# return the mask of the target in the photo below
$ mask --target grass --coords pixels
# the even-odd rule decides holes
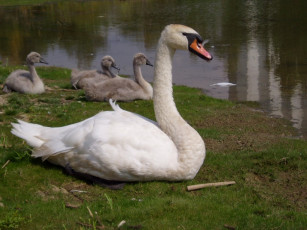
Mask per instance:
[[[207,149],[207,156],[204,164],[195,178],[191,181],[173,183],[169,182],[128,183],[123,190],[114,191],[91,185],[65,174],[61,168],[30,157],[31,149],[22,140],[10,134],[11,124],[16,118],[53,127],[75,123],[91,116],[102,110],[111,110],[107,103],[87,102],[82,91],[73,90],[69,84],[70,70],[52,67],[41,68],[37,70],[47,86],[47,92],[41,95],[0,94],[0,229],[102,229],[116,229],[121,220],[127,221],[120,229],[276,229],[305,229],[307,225],[307,184],[307,144],[306,140],[294,138],[295,132],[288,121],[269,117],[257,109],[255,103],[245,104],[215,99],[204,95],[200,90],[181,86],[174,86],[174,95],[178,109],[182,115],[204,138]],[[152,101],[136,101],[127,103],[119,103],[122,108],[138,113],[154,120]],[[225,181],[234,180],[238,184],[227,187],[208,188],[192,192],[186,190],[187,185]],[[20,67],[0,66],[0,84],[2,84],[10,71]]]
[[[13,6],[30,5],[39,5],[48,3],[53,2],[61,2],[64,0],[8,0],[0,0],[0,6]],[[65,0],[68,1],[70,0]]]

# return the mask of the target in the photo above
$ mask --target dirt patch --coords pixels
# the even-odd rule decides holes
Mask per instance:
[[[81,206],[84,202],[84,201],[88,201],[93,200],[96,196],[92,194],[92,188],[88,185],[85,183],[69,182],[71,183],[66,183],[59,186],[60,185],[51,184],[50,186],[44,187],[41,188],[36,191],[36,194],[44,201],[54,200],[59,199],[63,199],[66,203],[68,208],[77,208]]]
[[[216,152],[223,152],[245,150],[260,151],[269,145],[279,142],[283,138],[289,136],[293,136],[294,130],[289,124],[289,122],[283,119],[273,118],[266,115],[262,112],[260,112],[243,105],[237,105],[226,111],[217,111],[202,120],[195,122],[195,126],[209,130],[215,130],[216,134],[211,139],[210,135],[204,139],[208,150]]]
[[[303,172],[299,171],[291,171],[287,172],[280,172],[273,178],[267,175],[259,175],[254,173],[250,173],[246,174],[245,179],[246,183],[252,186],[257,193],[264,199],[271,201],[277,205],[288,205],[293,207],[298,210],[302,210],[307,208],[307,187],[305,182],[304,184],[304,177]]]
[[[245,150],[243,151],[260,151],[264,149],[267,145],[275,143],[279,141],[278,138],[274,135],[270,135],[266,133],[262,133],[260,134],[246,134],[241,136],[231,135],[222,135],[220,140],[213,139],[207,138],[209,139],[205,139],[206,146],[208,150],[215,152],[222,152],[224,153],[228,152]]]
[[[56,184],[50,184],[49,186],[43,187],[42,187],[36,191],[36,194],[44,201],[59,199],[63,199],[67,204],[68,208],[77,208],[81,206],[84,202],[89,202],[95,199],[96,199],[97,195],[93,189],[93,186],[87,184],[83,182],[68,182],[70,183],[65,183],[60,185]]]
[[[2,106],[6,104],[7,104],[7,100],[8,94],[2,94],[4,95],[0,95],[0,106]]]
[[[70,183],[66,183],[62,184],[62,187],[68,191],[78,190],[83,191],[85,191],[89,189],[89,185],[85,184],[87,183],[73,182],[68,182]]]

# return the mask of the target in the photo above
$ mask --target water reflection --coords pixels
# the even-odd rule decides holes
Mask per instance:
[[[256,41],[250,41],[247,46],[247,61],[246,65],[247,69],[246,78],[247,76],[247,93],[246,100],[249,101],[259,101],[259,79],[260,75],[259,70],[259,55],[258,46]]]
[[[175,83],[202,88],[207,94],[220,98],[243,101],[247,100],[258,101],[271,115],[284,117],[288,119],[307,136],[307,62],[306,58],[307,48],[307,32],[304,27],[307,21],[307,16],[304,11],[307,6],[307,1],[299,0],[294,2],[278,0],[267,1],[239,0],[235,1],[223,0],[190,0],[186,1],[174,0],[167,1],[161,0],[143,0],[123,1],[73,1],[35,6],[5,7],[0,8],[0,59],[2,63],[17,64],[23,64],[26,56],[32,50],[39,51],[52,65],[73,68],[100,68],[99,63],[101,57],[107,54],[112,55],[120,66],[123,74],[132,74],[132,57],[137,52],[145,52],[149,59],[154,60],[156,45],[161,31],[166,24],[175,23],[180,23],[188,25],[194,28],[211,41],[207,46],[209,51],[213,54],[214,60],[209,63],[204,63],[195,57],[183,52],[179,55],[175,55],[174,66]],[[236,86],[225,88],[209,86],[218,82],[235,82]],[[146,79],[151,81],[153,74],[152,69],[144,68],[143,72]]]
[[[304,113],[302,106],[302,93],[301,84],[297,84],[291,97],[291,105],[292,111],[291,115],[292,117],[291,121],[294,123],[294,127],[298,128],[302,127],[302,125]]]

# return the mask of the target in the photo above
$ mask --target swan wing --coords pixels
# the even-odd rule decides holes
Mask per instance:
[[[157,126],[143,117],[121,109],[113,102],[114,111],[109,111],[101,112],[94,116],[84,121],[63,127],[53,128],[23,122],[20,124],[15,124],[12,132],[16,135],[24,139],[29,143],[35,143],[32,156],[41,158],[64,167],[68,164],[76,171],[92,175],[106,179],[133,181],[138,180],[163,179],[168,170],[176,167],[178,158],[177,150],[171,139]],[[28,137],[25,132],[21,135],[24,129],[33,137]]]
[[[6,84],[20,84],[20,85],[31,81],[30,78],[30,73],[28,71],[24,70],[16,70],[10,74],[6,80]]]
[[[151,179],[163,178],[166,171],[175,167],[178,161],[177,149],[171,139],[154,124],[132,113],[125,111],[115,111],[101,114],[102,117],[93,120],[93,129],[86,137],[83,143],[76,149],[83,162],[87,161],[90,166],[86,170],[82,171],[83,164],[76,159],[71,158],[69,161],[73,169],[82,169],[80,171],[108,179],[122,180],[123,177],[126,180],[142,180],[146,175],[146,180],[150,179],[150,176],[155,177]]]

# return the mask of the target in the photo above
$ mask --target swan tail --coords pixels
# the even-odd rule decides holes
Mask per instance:
[[[18,123],[12,123],[13,128],[11,131],[11,133],[18,137],[23,139],[32,147],[34,147],[31,156],[35,158],[41,157],[44,162],[47,159],[51,156],[54,156],[62,153],[66,153],[72,150],[74,147],[68,147],[64,145],[64,143],[56,139],[51,140],[43,137],[41,133],[46,132],[46,129],[51,129],[48,127],[46,127],[36,124],[29,123],[18,119]]]
[[[71,74],[71,83],[73,87],[77,89],[77,84],[80,79],[79,74],[80,70],[78,69],[72,69]]]
[[[19,120],[18,121],[17,119],[18,123],[11,123],[13,127],[13,128],[11,131],[11,133],[18,137],[23,139],[31,146],[35,148],[40,147],[44,142],[45,141],[41,138],[40,137],[40,133],[41,131],[44,127],[40,125],[30,123]]]
[[[116,99],[114,102],[112,98],[110,98],[109,101],[109,103],[114,111],[122,111],[122,110],[118,104],[116,104]]]
[[[3,87],[3,92],[8,93],[12,92],[12,90],[5,84]]]

